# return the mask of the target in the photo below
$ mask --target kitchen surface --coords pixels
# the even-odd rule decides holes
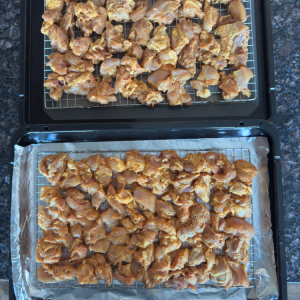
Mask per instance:
[[[289,299],[296,299],[300,291],[299,285],[294,283],[300,282],[300,210],[299,202],[300,180],[300,112],[299,94],[300,64],[300,0],[271,0],[274,52],[276,87],[277,113],[274,122],[279,132],[281,143],[281,151],[282,165],[285,230],[287,277],[289,283]],[[10,167],[9,158],[10,139],[14,131],[19,127],[18,118],[18,94],[19,72],[19,43],[20,33],[19,29],[20,13],[20,0],[4,1],[0,0],[0,8],[2,12],[2,17],[0,21],[0,150],[0,167],[2,171],[0,175],[0,279],[7,279],[11,277],[9,262],[10,196]],[[0,289],[0,300],[5,299],[4,287],[1,280]]]

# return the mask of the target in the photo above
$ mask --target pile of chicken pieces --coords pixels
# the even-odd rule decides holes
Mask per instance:
[[[158,0],[150,9],[146,0],[140,0],[136,3],[132,0],[89,0],[85,3],[62,0],[46,0],[46,11],[42,16],[44,20],[41,31],[49,37],[54,52],[48,56],[48,65],[52,71],[44,83],[51,99],[59,102],[63,93],[86,96],[89,101],[104,105],[118,100],[114,94],[120,94],[126,98],[134,99],[148,106],[153,106],[165,100],[162,92],[166,93],[168,104],[174,106],[193,103],[191,97],[184,87],[187,79],[199,98],[207,98],[211,96],[209,86],[217,85],[222,91],[222,99],[231,101],[241,93],[247,97],[251,95],[248,84],[253,75],[252,71],[246,67],[248,56],[249,27],[244,24],[247,19],[246,9],[240,0]],[[211,5],[217,3],[229,4],[229,15],[220,16],[218,9]],[[127,41],[124,36],[123,25],[113,25],[113,22],[128,22],[133,21]],[[149,73],[147,84],[135,77],[143,73]],[[95,66],[100,64],[99,70],[102,80],[93,76]],[[196,62],[201,62],[202,66],[199,76],[195,79],[196,69]],[[222,70],[230,64],[234,70],[231,74],[227,74]],[[80,29],[83,36],[75,38],[75,26]],[[166,27],[173,23],[170,38]],[[202,25],[191,21],[196,18],[202,20]],[[100,37],[94,41],[90,37],[94,33]],[[66,1],[66,13],[61,14]],[[119,53],[125,56],[117,58]],[[158,23],[154,30],[153,23]]]
[[[142,281],[147,289],[161,283],[177,290],[188,288],[195,290],[197,282],[204,285],[209,279],[227,289],[232,286],[250,287],[247,275],[248,253],[251,239],[256,231],[245,219],[250,217],[252,212],[250,197],[252,193],[251,182],[258,173],[254,165],[241,159],[231,163],[224,154],[213,152],[189,154],[182,159],[175,150],[163,150],[159,156],[146,154],[144,157],[138,150],[128,150],[123,161],[116,156],[104,157],[94,155],[76,162],[64,153],[45,156],[40,163],[39,170],[53,186],[42,186],[39,198],[48,205],[40,205],[38,211],[38,225],[43,229],[43,237],[37,241],[36,254],[36,261],[43,264],[37,270],[37,280],[48,283],[73,279],[77,277],[79,284],[97,284],[101,278],[110,286],[114,278],[129,287],[136,281]],[[206,205],[210,200],[214,211],[209,211]],[[68,250],[68,256],[62,255]],[[197,202],[197,195],[202,201]],[[225,255],[220,254],[225,249]]]

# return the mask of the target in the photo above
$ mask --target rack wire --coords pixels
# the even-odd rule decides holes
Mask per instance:
[[[251,97],[246,97],[240,92],[237,98],[231,101],[226,101],[222,99],[222,91],[216,86],[208,86],[212,96],[206,99],[196,96],[196,91],[190,86],[190,81],[197,78],[200,72],[202,64],[201,62],[196,62],[196,73],[194,77],[185,84],[185,88],[192,98],[192,105],[206,105],[210,103],[218,104],[219,103],[243,103],[256,100],[257,94],[257,87],[256,56],[254,21],[254,13],[253,9],[254,5],[254,0],[244,0],[243,3],[245,7],[248,17],[247,21],[245,23],[249,28],[248,58],[247,67],[252,70],[254,76],[249,82],[248,87],[251,93]],[[45,108],[50,109],[74,108],[103,107],[103,105],[91,102],[84,96],[63,93],[61,100],[57,102],[51,99],[48,90],[44,87],[44,104]],[[49,76],[47,75],[53,71],[46,64],[48,61],[48,57],[53,51],[48,36],[44,34],[44,81]],[[121,94],[116,94],[117,100],[118,101],[109,103],[105,106],[141,106],[142,104],[135,99],[124,98]],[[220,4],[211,5],[219,9],[220,16],[229,15],[229,5]],[[133,23],[134,22],[123,22],[119,23],[123,25],[125,38],[128,39],[129,33]],[[101,78],[100,73],[100,64],[94,65],[95,70],[93,74],[95,78]],[[147,83],[148,73],[144,73],[136,77],[137,79]],[[171,25],[167,25],[169,35],[178,22],[176,19]],[[163,106],[169,105],[166,99],[166,93],[162,93],[164,101],[156,105]],[[225,74],[232,74],[233,70],[231,66],[224,69]],[[83,36],[79,29],[75,26],[75,37]],[[89,37],[94,41],[101,37],[93,32],[93,34]],[[203,21],[193,17],[192,22],[197,23],[201,25]],[[112,56],[116,58],[122,58],[125,53],[119,53]],[[150,7],[159,0],[148,0],[149,7]],[[155,22],[154,28],[159,25]],[[114,26],[118,23],[113,22]]]
[[[106,283],[100,279],[98,284],[91,284],[79,285],[77,279],[54,283],[43,283],[35,279],[35,287],[39,289],[57,289],[81,287],[91,289],[128,289],[126,285],[122,284],[115,279],[113,281],[111,286],[107,287]],[[37,157],[36,166],[37,170],[36,191],[36,232],[32,234],[35,239],[35,248],[38,239],[43,238],[43,234],[42,230],[38,225],[37,218],[39,205],[48,205],[40,199],[41,186],[51,186],[46,177],[39,173],[39,165],[42,158],[47,155],[54,155],[60,152],[39,152]],[[231,162],[233,162],[239,159],[244,159],[251,163],[250,151],[249,149],[241,148],[229,148],[225,149],[209,149],[200,151],[201,153],[212,151],[216,152],[219,154],[224,153]],[[79,152],[75,151],[73,152],[66,152],[70,158],[79,161],[92,155],[97,154],[104,157],[109,156],[116,156],[123,160],[127,151],[85,151]],[[249,263],[247,271],[250,287],[251,288],[255,288],[255,277],[254,238],[252,238],[249,249]],[[200,152],[196,150],[178,150],[179,156],[183,158],[189,153],[195,154]],[[145,288],[144,284],[138,281],[137,281],[128,288],[131,289],[141,289]],[[215,284],[209,282],[205,284],[197,284],[197,289],[203,289],[209,286],[219,287]],[[160,151],[145,151],[139,151],[143,155],[149,154],[152,155],[159,155]],[[104,201],[100,207],[100,211],[104,211],[109,208],[108,202]],[[36,278],[36,271],[41,264],[35,262],[35,270],[33,270],[34,274],[32,274],[33,278]],[[253,211],[251,215],[246,221],[253,225]],[[155,289],[164,289],[164,283],[155,286]],[[219,254],[224,255],[225,253],[225,246]],[[203,203],[198,197],[197,198],[197,203]],[[232,289],[238,289],[242,287],[233,287]],[[111,228],[107,227],[107,232],[109,232]],[[252,197],[251,198],[251,205],[253,204]]]

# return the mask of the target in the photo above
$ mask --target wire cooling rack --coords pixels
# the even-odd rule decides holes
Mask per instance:
[[[224,101],[222,98],[222,91],[216,86],[208,86],[212,96],[206,99],[196,96],[196,92],[191,86],[189,82],[192,80],[197,78],[200,72],[202,64],[201,62],[196,62],[196,73],[193,79],[189,80],[185,85],[185,88],[191,96],[193,105],[202,105],[210,103],[233,103],[243,103],[255,100],[257,96],[256,61],[256,55],[254,21],[254,0],[244,0],[243,3],[245,7],[248,17],[247,21],[245,23],[249,28],[248,58],[247,67],[252,70],[254,76],[249,82],[248,87],[251,93],[250,97],[243,96],[241,93],[233,101]],[[91,102],[84,96],[63,93],[61,100],[57,102],[51,99],[49,95],[49,91],[44,87],[44,104],[46,109],[76,108],[97,107],[102,107],[103,105]],[[48,61],[48,57],[53,51],[48,36],[44,34],[44,75],[45,81],[52,70],[46,64]],[[121,94],[116,94],[117,100],[118,101],[109,103],[105,106],[141,106],[142,104],[135,99],[124,98]],[[219,9],[220,16],[229,15],[229,5],[219,4],[214,4],[213,6]],[[122,22],[118,24],[123,24],[125,38],[128,39],[129,33],[133,23],[131,22]],[[93,73],[94,77],[103,78],[100,75],[100,64],[94,66],[95,70]],[[136,77],[146,83],[147,83],[148,73],[144,73]],[[167,25],[169,37],[172,30],[178,22],[176,19],[171,25]],[[164,101],[156,105],[163,106],[169,105],[166,98],[166,93],[162,93]],[[76,37],[82,36],[80,30],[75,26],[75,33]],[[230,75],[232,72],[232,66],[224,69],[225,73]],[[202,21],[197,18],[192,18],[192,22],[202,25]],[[94,33],[90,36],[93,41],[101,37]],[[122,58],[125,54],[123,52],[112,56],[116,58]],[[149,7],[159,0],[148,0]],[[155,22],[154,28],[158,26]],[[118,23],[113,22],[113,26]]]
[[[77,279],[54,283],[43,283],[35,279],[35,287],[39,289],[57,289],[81,287],[91,289],[128,289],[126,285],[122,284],[115,279],[113,281],[111,286],[107,287],[106,283],[102,280],[99,280],[98,284],[93,284],[79,285]],[[37,170],[36,191],[36,226],[34,236],[36,237],[35,244],[35,248],[38,239],[43,238],[43,234],[42,230],[38,225],[37,218],[39,205],[48,205],[40,199],[41,186],[51,186],[47,179],[39,171],[39,165],[42,158],[47,155],[53,155],[60,152],[39,152],[37,157],[36,166]],[[238,148],[230,149],[208,149],[199,152],[204,153],[210,151],[214,151],[219,154],[224,153],[231,162],[233,162],[239,159],[244,159],[251,163],[250,150],[248,149]],[[92,155],[97,154],[104,157],[109,156],[116,156],[123,160],[127,151],[85,151],[79,152],[73,151],[75,152],[66,152],[70,158],[79,161]],[[247,271],[250,287],[251,288],[255,287],[254,241],[252,237],[249,249],[249,263]],[[179,156],[183,158],[189,153],[197,154],[199,151],[195,150],[178,150]],[[143,283],[136,281],[129,289],[141,289],[145,288]],[[149,154],[152,155],[159,155],[161,151],[139,151],[143,155]],[[100,211],[103,211],[109,208],[108,202],[104,201],[100,207]],[[213,284],[209,282],[205,284],[197,284],[197,288],[203,289]],[[165,287],[163,283],[155,286],[155,289],[164,289]],[[36,263],[33,278],[36,278],[36,271],[41,264]],[[253,212],[251,217],[245,220],[252,224],[253,224]],[[197,198],[197,203],[203,203],[198,197]],[[219,253],[224,255],[224,249]],[[237,289],[241,287],[234,287],[230,289]],[[107,227],[107,233],[111,230]],[[251,198],[251,206],[252,204],[252,196]]]

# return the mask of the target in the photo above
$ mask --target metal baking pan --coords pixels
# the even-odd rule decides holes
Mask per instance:
[[[171,139],[215,138],[244,137],[250,137],[263,136],[267,137],[270,147],[270,151],[268,157],[268,163],[270,178],[269,192],[271,201],[271,215],[277,273],[277,277],[279,288],[279,299],[287,299],[286,282],[286,268],[285,253],[283,212],[280,151],[278,134],[274,126],[270,123],[266,121],[255,121],[245,121],[242,125],[238,122],[230,121],[206,122],[178,122],[132,123],[100,124],[54,125],[42,126],[38,125],[24,126],[18,129],[13,136],[11,143],[11,162],[14,162],[14,145],[25,146],[33,144],[49,143],[54,142],[82,142],[105,141],[140,140],[144,140],[146,136],[148,140]]]
[[[196,97],[195,92],[187,82],[186,88],[192,98],[192,106],[170,107],[165,101],[153,108],[145,107],[135,100],[129,100],[119,96],[117,101],[107,106],[102,106],[89,102],[85,97],[63,94],[62,100],[57,103],[49,98],[48,91],[44,89],[43,82],[51,70],[45,66],[48,56],[52,51],[49,40],[40,33],[42,21],[41,17],[44,11],[44,1],[26,0],[22,2],[21,13],[21,37],[20,84],[20,124],[94,123],[123,121],[196,120],[237,120],[256,119],[273,120],[276,109],[274,90],[274,77],[270,9],[270,1],[248,0],[244,2],[248,15],[248,19],[246,23],[250,30],[249,51],[247,67],[251,69],[255,75],[248,85],[252,95],[248,99],[242,96],[231,102],[221,100],[220,90],[216,87],[211,87],[212,98],[207,100]],[[227,6],[218,4],[214,6],[218,8],[222,16],[228,13]],[[124,33],[127,38],[131,25],[129,21],[124,27]],[[142,74],[140,80],[147,81],[147,74]],[[175,22],[168,27],[170,33],[172,26],[176,26]],[[98,65],[94,75],[99,76]],[[149,0],[150,6],[157,0]],[[201,65],[197,63],[198,73]],[[233,71],[228,67],[227,73]],[[197,18],[192,21],[197,22]]]

